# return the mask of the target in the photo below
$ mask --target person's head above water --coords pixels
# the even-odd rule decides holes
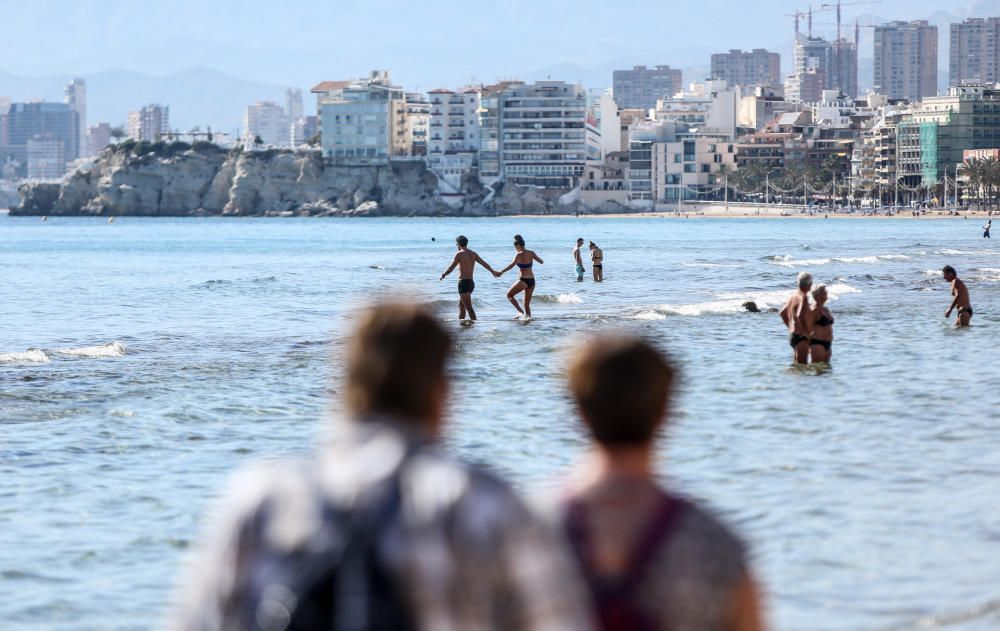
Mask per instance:
[[[353,418],[361,420],[375,416],[386,415],[418,426],[425,431],[436,432],[440,423],[447,394],[446,367],[451,354],[451,338],[431,314],[418,306],[402,304],[381,304],[367,309],[359,319],[349,345],[344,402]]]
[[[598,246],[592,241],[590,241],[589,244],[589,248],[592,249],[596,249]]]
[[[513,241],[515,248],[519,248],[523,249],[525,246],[525,242],[523,238],[520,234],[516,234]]]
[[[798,286],[801,291],[808,292],[813,284],[813,279],[811,275],[807,272],[802,272],[798,274],[797,280]]]
[[[467,247],[469,242],[468,238],[463,235],[459,235],[456,239],[456,243],[459,247],[463,248]]]
[[[942,268],[943,276],[945,280],[950,281],[957,277],[957,273],[954,267],[947,265]]]
[[[585,344],[572,360],[569,369],[569,386],[585,424],[596,442],[603,447],[640,447],[650,444],[668,412],[676,371],[670,362],[664,355],[642,339],[623,336],[604,336]]]
[[[576,242],[578,246],[582,246],[584,243],[584,239],[582,238],[578,238]]]
[[[815,300],[819,303],[825,302],[828,297],[826,285],[820,284],[812,290],[812,295]]]

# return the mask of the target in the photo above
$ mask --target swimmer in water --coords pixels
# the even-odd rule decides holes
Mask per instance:
[[[811,360],[813,363],[822,362],[829,363],[832,357],[833,325],[835,321],[829,308],[825,306],[828,300],[828,293],[825,285],[821,284],[813,290],[812,294],[815,304],[811,310],[810,315],[812,326],[810,345]]]
[[[991,234],[990,236],[991,228],[991,223],[992,223],[991,219],[988,219],[987,225],[983,226],[984,231],[983,238],[990,239],[991,239]]]
[[[498,273],[474,251],[468,249],[468,238],[460,234],[456,239],[457,252],[452,263],[442,275],[439,280],[443,281],[457,266],[459,270],[458,292],[459,296],[459,320],[465,320],[467,313],[470,320],[475,321],[477,317],[472,304],[471,295],[475,288],[473,277],[476,263],[480,264],[496,277]]]
[[[958,278],[956,270],[952,266],[948,265],[942,269],[944,280],[951,283],[951,293],[954,298],[950,306],[946,312],[944,317],[949,318],[953,310],[957,309],[957,317],[955,323],[955,327],[965,327],[969,326],[973,313],[969,292],[966,285],[962,280]]]
[[[599,282],[603,281],[603,252],[592,240],[589,244],[589,248],[591,252],[594,282]]]
[[[515,257],[509,265],[496,274],[498,278],[516,265],[520,271],[520,276],[507,293],[508,298],[518,312],[517,320],[523,317],[531,318],[530,302],[535,288],[535,278],[532,270],[533,264],[536,260],[540,265],[545,263],[534,251],[526,249],[524,238],[520,235],[514,235]],[[523,310],[515,296],[523,291],[525,293]]]
[[[584,238],[577,238],[576,245],[573,250],[573,254],[575,265],[576,278],[577,282],[582,282],[585,271],[582,258],[582,252],[581,252],[584,242]]]
[[[808,294],[812,286],[812,277],[808,272],[803,272],[798,275],[798,290],[788,301],[779,313],[789,332],[789,343],[793,350],[793,359],[796,364],[808,364],[810,345],[810,331]]]

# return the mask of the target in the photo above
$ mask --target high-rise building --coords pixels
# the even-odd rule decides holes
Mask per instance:
[[[34,102],[36,103],[11,103],[6,116],[6,144],[0,161],[10,158],[26,165],[28,141],[37,136],[49,135],[63,144],[62,156],[68,161],[74,159],[79,153],[78,114],[65,103]]]
[[[285,110],[286,114],[291,121],[296,121],[304,116],[303,99],[302,89],[298,88],[288,88],[286,91],[286,101]]]
[[[318,100],[321,143],[324,155],[339,162],[358,164],[384,164],[393,156],[408,155],[410,151],[409,137],[406,132],[407,108],[404,88],[391,84],[389,71],[372,71],[368,78],[346,81],[323,82],[312,89]]]
[[[949,85],[956,86],[964,83],[978,83],[983,84],[1000,82],[1000,17],[971,18],[959,23],[951,23],[950,30]]]
[[[111,127],[109,123],[99,123],[88,128],[87,139],[88,155],[92,156],[98,154],[110,144],[112,139],[111,131]]]
[[[156,104],[150,104],[135,112],[130,112],[128,117],[127,136],[132,140],[152,142],[157,141],[170,132],[169,121],[169,107]]]
[[[725,80],[730,86],[748,88],[760,86],[776,86],[781,85],[780,54],[761,49],[754,49],[750,52],[746,52],[736,49],[732,49],[727,53],[720,53],[711,55],[711,78]]]
[[[857,97],[858,89],[858,64],[857,49],[854,43],[844,39],[829,41],[823,38],[798,35],[795,46],[794,72],[786,79],[785,90],[786,99],[793,102],[811,102],[815,95],[811,91],[818,77],[804,77],[811,71],[822,80],[819,90],[836,90],[853,99]]]
[[[78,114],[79,137],[77,142],[78,154],[69,156],[72,159],[83,157],[90,155],[87,143],[87,100],[86,85],[84,80],[80,78],[75,78],[64,88],[64,102],[70,106],[70,108]]]
[[[655,107],[657,100],[671,97],[682,88],[683,82],[681,70],[671,68],[667,65],[658,65],[653,68],[639,65],[629,70],[614,70],[613,75],[613,96],[619,107],[629,109],[633,108],[648,110]]]
[[[26,146],[27,178],[51,179],[62,177],[67,171],[67,157],[65,151],[65,144],[62,139],[57,138],[51,133],[37,134],[27,140]]]
[[[291,131],[289,118],[283,108],[275,102],[259,101],[246,107],[244,119],[244,137],[247,141],[254,142],[259,137],[264,145],[273,146],[287,146],[291,139]]]
[[[455,91],[440,88],[429,93],[430,107],[428,146],[428,162],[433,165],[448,155],[465,153],[476,154],[480,146],[480,126],[479,113],[481,98],[479,89],[474,88]]]
[[[891,99],[901,99],[916,101],[937,95],[937,73],[938,39],[937,27],[925,21],[895,21],[874,28],[874,91]]]
[[[500,93],[500,154],[502,174],[505,180],[513,184],[568,188],[573,187],[582,176],[585,164],[590,156],[600,159],[600,132],[588,121],[586,92],[582,86],[547,80],[528,84],[511,85]]]

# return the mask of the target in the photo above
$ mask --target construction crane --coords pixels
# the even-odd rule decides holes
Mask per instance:
[[[835,3],[825,3],[821,5],[822,9],[836,9],[836,16],[837,32],[836,39],[838,42],[841,38],[841,22],[842,12],[841,7],[846,6],[867,5],[881,3],[881,0],[853,0],[846,2],[839,0]]]
[[[878,25],[874,25],[866,24],[861,26],[856,19],[855,28],[855,44],[856,50],[860,50],[860,28],[878,28]]]
[[[803,12],[796,10],[793,13],[783,14],[788,17],[793,17],[794,20],[796,40],[800,32],[800,18],[807,18],[808,28],[808,37],[812,37],[813,26],[814,24],[812,14],[832,10],[824,5],[824,8],[814,9],[810,5],[807,11]]]

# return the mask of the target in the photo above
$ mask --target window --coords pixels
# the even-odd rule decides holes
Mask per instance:
[[[695,170],[696,165],[694,164],[685,164],[684,167],[684,172],[687,173],[696,173],[696,168]]]

